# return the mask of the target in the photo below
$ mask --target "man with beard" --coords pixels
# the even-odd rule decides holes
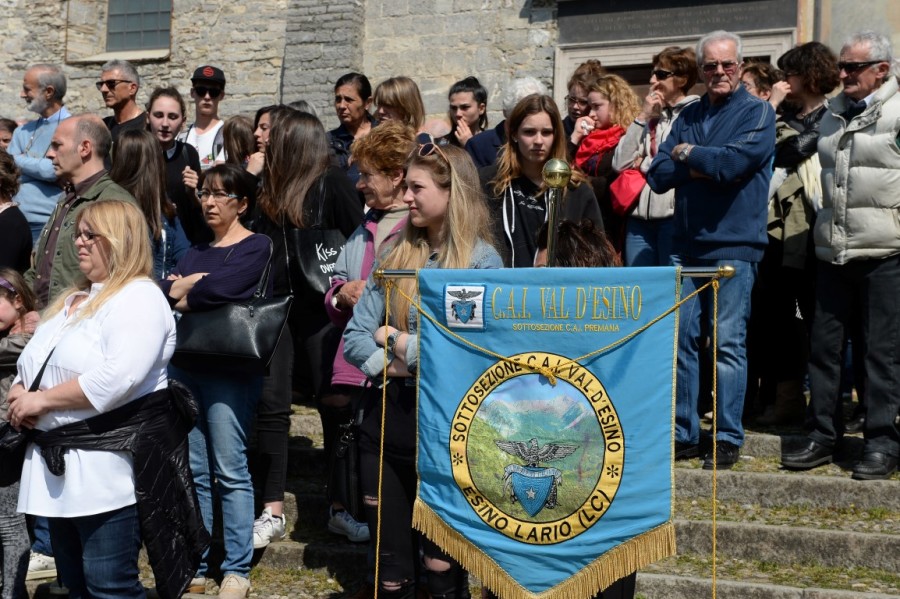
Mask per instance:
[[[19,191],[14,198],[29,223],[33,240],[35,242],[62,194],[51,160],[46,155],[52,138],[59,123],[71,115],[63,104],[67,84],[66,78],[58,66],[46,64],[37,64],[30,67],[25,73],[20,97],[25,100],[27,109],[38,114],[39,118],[14,130],[8,151],[21,171]]]

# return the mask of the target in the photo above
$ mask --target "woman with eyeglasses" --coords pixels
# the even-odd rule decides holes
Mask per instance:
[[[819,127],[826,110],[825,99],[840,83],[837,58],[827,46],[818,42],[809,42],[790,49],[778,59],[778,66],[784,74],[783,88],[786,94],[776,126],[776,144],[768,216],[768,244],[759,267],[756,293],[753,298],[754,311],[749,325],[751,365],[756,364],[759,383],[757,401],[758,423],[766,425],[802,424],[806,410],[803,382],[806,372],[809,333],[814,314],[815,260],[811,232],[821,201],[821,169],[818,156]],[[864,377],[854,377],[861,392]],[[856,359],[855,369],[861,373],[861,366]],[[795,317],[799,308],[802,320]]]
[[[220,498],[223,517],[224,557],[220,569],[224,577],[218,596],[232,598],[245,597],[250,588],[249,575],[253,553],[254,494],[247,459],[248,440],[262,388],[263,376],[233,372],[207,364],[194,364],[176,361],[170,366],[170,376],[189,387],[200,407],[197,424],[190,434],[190,462],[205,528],[213,531],[213,496]],[[192,247],[169,276],[159,284],[173,309],[180,312],[211,310],[228,303],[246,301],[253,296],[272,254],[272,242],[269,237],[251,232],[241,222],[250,215],[256,195],[256,180],[238,165],[222,164],[206,170],[203,186],[197,196],[208,224],[214,235],[213,241]],[[209,565],[207,551],[187,592],[204,593]],[[271,282],[265,293],[271,293]]]
[[[404,76],[396,76],[382,82],[376,87],[373,98],[376,108],[375,116],[378,122],[393,120],[399,121],[417,131],[421,131],[425,122],[425,113],[424,106],[418,86],[412,79]]]
[[[257,410],[256,427],[256,446],[253,450],[254,477],[264,508],[254,524],[254,548],[262,548],[285,535],[284,497],[287,472],[288,442],[293,387],[297,387],[317,401],[329,393],[333,360],[340,336],[326,313],[323,295],[310,285],[297,262],[305,257],[301,249],[293,245],[299,237],[291,232],[315,227],[339,231],[346,239],[362,223],[363,213],[359,195],[343,171],[332,163],[326,135],[320,120],[311,114],[287,108],[277,108],[269,112],[271,127],[265,149],[265,165],[254,230],[273,238],[275,248],[272,266],[275,296],[293,293],[294,299],[288,323],[275,351]]]
[[[567,114],[563,120],[566,138],[570,137],[574,131],[577,119],[587,116],[589,111],[588,88],[590,82],[605,73],[600,61],[592,59],[584,62],[577,67],[568,81],[567,88],[568,92],[565,98]]]
[[[385,122],[351,145],[353,161],[358,165],[360,175],[356,188],[364,195],[368,209],[364,222],[349,238],[336,263],[331,288],[325,297],[325,307],[334,325],[342,331],[351,317],[377,257],[400,236],[410,211],[403,199],[405,193],[404,164],[415,145],[413,130],[401,123]],[[340,428],[355,421],[355,411],[366,383],[366,376],[344,359],[342,341],[334,358],[330,393],[323,397],[321,411],[325,451],[331,466],[334,462]],[[338,496],[335,491],[344,487],[329,474],[328,488],[331,505],[327,527],[332,533],[344,535],[352,542],[369,541],[370,531],[362,514],[352,514],[346,509],[353,498]]]
[[[131,130],[121,132],[113,159],[113,164],[109,174],[110,178],[132,194],[147,219],[150,233],[153,254],[154,276],[156,280],[166,279],[190,247],[189,243],[176,212],[176,208],[165,193],[165,161],[159,150],[159,145],[151,132],[140,130]]]
[[[399,291],[414,299],[415,279],[398,279],[391,297],[390,324],[385,325],[385,290],[381,282],[370,277],[344,333],[345,357],[373,383],[365,397],[365,410],[359,440],[364,502],[370,526],[376,527],[380,518],[380,559],[378,596],[396,599],[409,599],[416,596],[416,576],[420,557],[411,522],[417,482],[415,458],[417,433],[415,376],[418,362],[417,313]],[[489,214],[480,191],[477,171],[467,153],[454,146],[439,147],[427,134],[418,138],[419,146],[406,161],[406,191],[402,199],[409,208],[409,219],[398,239],[377,263],[387,269],[452,268],[500,268],[502,261],[490,242]],[[426,575],[430,596],[451,599],[469,597],[467,573],[427,538],[421,537]],[[382,403],[382,371],[388,368],[387,401]],[[379,454],[383,435],[383,469],[379,491]],[[384,410],[385,430],[380,429]]]
[[[789,86],[784,80],[784,73],[774,65],[764,62],[754,62],[745,63],[741,75],[741,84],[750,94],[768,102],[777,110],[785,98]]]
[[[669,46],[653,57],[649,91],[636,118],[628,124],[625,134],[615,149],[612,166],[618,172],[628,169],[638,169],[645,175],[659,147],[669,134],[673,123],[685,107],[699,100],[699,96],[688,93],[698,80],[698,72],[695,51],[688,47]],[[637,206],[626,218],[623,262],[627,266],[663,266],[671,263],[674,203],[674,189],[658,195],[645,183],[640,192]]]
[[[73,238],[82,279],[59,295],[43,315],[43,320],[18,359],[18,373],[10,389],[8,418],[13,427],[33,429],[35,436],[27,449],[20,485],[19,512],[47,517],[59,576],[73,598],[145,598],[145,590],[139,579],[138,555],[145,541],[153,568],[175,576],[197,556],[184,551],[182,533],[197,520],[190,477],[178,468],[187,460],[185,438],[192,423],[168,389],[167,365],[175,347],[175,325],[170,308],[152,277],[152,260],[145,216],[132,203],[119,200],[90,201],[75,217]],[[169,552],[160,554],[161,538]],[[198,541],[204,545],[209,537],[202,533]],[[173,583],[183,590],[186,579]]]
[[[509,134],[501,150],[497,163],[481,169],[479,174],[488,202],[498,249],[506,266],[517,267],[531,267],[537,250],[535,243],[537,232],[547,219],[547,188],[543,181],[542,171],[547,161],[553,158],[567,160],[566,140],[558,108],[550,95],[531,94],[522,99],[511,112],[507,120]],[[561,218],[576,220],[587,217],[601,227],[603,220],[595,197],[583,174],[573,169],[572,179],[566,190]]]
[[[147,105],[147,128],[159,142],[165,161],[165,189],[169,198],[174,204],[185,234],[192,245],[212,240],[212,234],[204,219],[201,208],[196,201],[195,191],[198,186],[201,169],[198,153],[194,147],[176,139],[185,121],[186,107],[183,98],[176,88],[154,88]]]

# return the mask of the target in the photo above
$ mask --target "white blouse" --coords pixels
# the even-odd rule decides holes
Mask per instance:
[[[103,413],[156,390],[167,388],[167,365],[175,347],[175,324],[169,305],[158,286],[147,278],[127,284],[90,317],[79,319],[72,318],[86,307],[102,288],[102,284],[93,284],[89,293],[79,292],[68,297],[62,310],[40,325],[18,360],[18,374],[14,382],[29,387],[52,349],[56,347],[41,378],[40,389],[47,389],[76,378],[92,408],[57,410],[41,415],[35,428],[49,430]],[[68,449],[65,454],[66,470],[62,477],[49,473],[39,448],[32,443],[27,450],[20,486],[18,512],[50,517],[76,517],[104,513],[136,503],[132,459],[128,452]],[[73,312],[70,305],[76,297],[84,295],[88,297]]]

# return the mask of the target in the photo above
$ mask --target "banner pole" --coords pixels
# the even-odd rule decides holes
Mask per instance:
[[[730,278],[734,276],[735,271],[734,267],[727,265],[717,267],[681,267],[681,277],[704,278]],[[417,270],[399,269],[377,269],[374,273],[374,278],[379,279],[412,278],[417,275]]]
[[[558,265],[556,254],[559,221],[562,209],[563,193],[571,178],[571,167],[562,159],[550,159],[544,166],[542,170],[542,178],[548,189],[546,193],[547,207],[547,266],[554,267]]]

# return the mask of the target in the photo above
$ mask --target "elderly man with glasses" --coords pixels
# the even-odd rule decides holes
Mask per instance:
[[[103,120],[110,132],[114,144],[117,140],[122,131],[145,129],[147,124],[145,111],[137,104],[136,99],[140,84],[140,79],[136,69],[131,63],[123,60],[111,60],[103,65],[100,79],[95,84],[103,99],[105,105],[113,110],[113,115],[105,117]]]
[[[787,468],[805,470],[831,462],[840,446],[844,429],[840,399],[841,348],[850,323],[860,319],[861,346],[853,351],[862,351],[866,386],[863,458],[854,465],[852,478],[860,480],[886,479],[896,471],[900,454],[900,431],[894,422],[900,407],[900,301],[900,211],[897,200],[900,178],[900,103],[897,78],[891,75],[892,47],[888,37],[868,30],[851,36],[841,50],[838,65],[844,90],[830,101],[821,123],[818,150],[822,171],[823,208],[818,212],[814,228],[814,241],[817,260],[816,309],[813,324],[809,370],[811,400],[808,413],[812,430],[802,448],[782,454],[782,464]]]
[[[751,292],[766,243],[767,201],[775,139],[775,114],[771,105],[753,96],[741,85],[741,38],[723,30],[705,35],[696,46],[700,75],[708,92],[698,101],[684,109],[661,146],[648,171],[648,184],[657,194],[675,189],[673,260],[677,265],[709,267],[732,266],[735,271],[733,278],[722,281],[718,296],[716,451],[705,454],[703,468],[730,468],[738,461],[745,434],[741,422],[747,379],[746,337]],[[697,406],[700,392],[700,359],[716,318],[712,292],[704,292],[680,307],[677,371],[675,458],[688,459],[700,455],[700,430]],[[681,296],[687,296],[704,282],[685,277]]]

